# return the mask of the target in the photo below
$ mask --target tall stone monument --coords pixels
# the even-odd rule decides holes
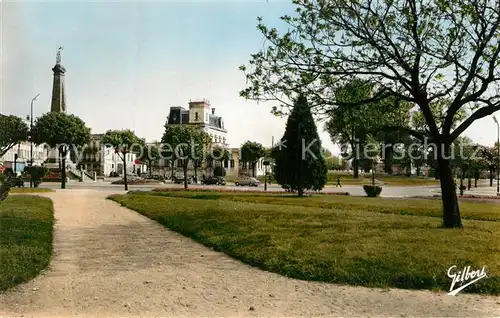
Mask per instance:
[[[52,93],[51,112],[65,112],[66,110],[65,85],[64,81],[66,70],[61,64],[61,52],[63,48],[59,47],[57,52],[56,59],[56,65],[52,68],[53,74],[53,86]]]
[[[65,85],[64,81],[66,70],[61,64],[61,52],[63,48],[59,47],[57,51],[56,60],[56,65],[52,68],[53,74],[53,81],[52,96],[50,112],[66,112]],[[59,171],[65,167],[60,167],[61,161],[59,151],[56,149],[50,149],[48,154],[48,158],[44,164],[48,169]]]

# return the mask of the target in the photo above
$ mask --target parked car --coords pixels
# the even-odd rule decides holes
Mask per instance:
[[[236,186],[255,186],[255,187],[259,186],[261,182],[255,178],[251,177],[241,177],[243,178],[238,178],[235,183]]]
[[[178,177],[174,176],[173,181],[173,182],[177,184],[181,184],[184,183],[184,177]],[[192,183],[192,177],[188,177],[187,183],[190,184]]]
[[[203,181],[202,179],[202,184],[209,185],[225,185],[226,183],[225,179],[223,177],[211,176],[207,178],[206,177]]]

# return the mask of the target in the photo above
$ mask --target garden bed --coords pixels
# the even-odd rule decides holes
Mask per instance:
[[[282,194],[297,195],[294,193],[282,191],[262,191],[250,189],[247,190],[243,189],[233,189],[223,188],[211,189],[196,187],[189,187],[188,189],[180,188],[156,188],[151,191],[158,192],[166,192],[181,191],[204,192],[211,192],[234,193],[250,193],[271,194]],[[346,196],[350,194],[347,192],[324,192],[308,191],[303,192],[309,195],[313,194],[328,195],[337,195]]]

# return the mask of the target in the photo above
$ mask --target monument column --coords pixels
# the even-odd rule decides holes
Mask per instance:
[[[59,47],[57,51],[56,60],[56,65],[52,68],[53,74],[53,81],[52,96],[50,112],[65,112],[66,110],[65,89],[65,85],[64,81],[66,70],[61,64],[61,52],[63,48]],[[59,152],[57,149],[50,149],[47,161],[45,165],[47,167],[50,169],[62,169],[66,167],[60,167],[61,160]]]
[[[51,112],[66,112],[65,87],[64,81],[66,69],[61,65],[61,55],[62,47],[59,47],[56,57],[56,65],[52,68],[53,74],[53,86],[52,93]]]

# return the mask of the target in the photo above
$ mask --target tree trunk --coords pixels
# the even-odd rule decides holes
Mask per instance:
[[[442,152],[438,150],[438,168],[442,195],[443,211],[443,227],[448,228],[462,228],[463,226],[461,220],[457,196],[449,159],[448,160],[449,144],[444,151],[446,157],[444,157]]]
[[[171,178],[172,182],[174,178],[174,165],[175,163],[173,159],[171,161]]]
[[[66,187],[66,157],[67,151],[62,151],[61,154],[62,152],[61,165],[62,163],[61,176],[62,180],[61,181],[61,189],[65,189]]]
[[[420,168],[418,165],[416,168],[416,176],[419,177],[420,175]]]
[[[493,187],[493,170],[491,167],[489,170],[490,186],[491,187]]]
[[[152,175],[152,161],[149,161],[148,169],[149,171],[149,176],[151,179]]]
[[[126,159],[126,154],[122,154],[123,156],[123,165],[124,181],[124,185],[125,191],[128,191],[127,176]]]
[[[463,190],[464,186],[463,181],[465,177],[464,172],[462,172],[460,176],[460,195],[463,196]]]
[[[197,170],[198,164],[197,160],[195,160],[193,161],[194,171],[194,179],[196,182],[198,178],[197,177]]]
[[[468,173],[468,190],[472,189],[471,188],[471,179],[470,170]]]
[[[372,185],[375,185],[375,163],[373,163],[372,166]]]
[[[298,197],[303,197],[304,193],[304,189],[301,187],[300,187],[297,189]]]
[[[252,163],[252,177],[255,177],[255,174],[256,162],[252,162],[251,165]]]
[[[384,170],[386,174],[392,175],[393,173],[393,168],[392,170],[393,162],[393,149],[391,148],[385,148],[384,151]]]
[[[356,158],[351,159],[353,160],[352,167],[353,165],[353,178],[358,179],[359,177],[359,160]]]
[[[188,166],[184,161],[183,165],[184,181],[184,189],[188,190],[188,183],[187,174]],[[187,161],[186,159],[183,160]]]

